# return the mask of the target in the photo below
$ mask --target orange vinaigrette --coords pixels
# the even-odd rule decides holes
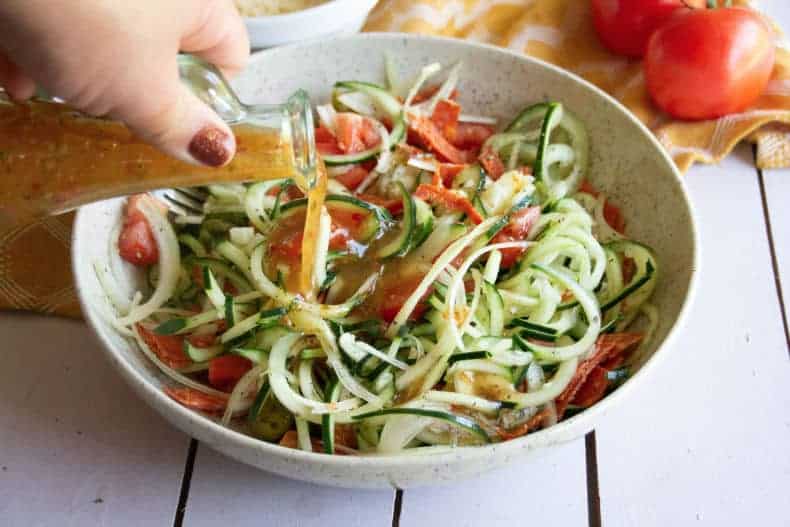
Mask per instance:
[[[0,222],[21,222],[49,214],[63,212],[92,201],[158,188],[276,179],[292,177],[303,187],[304,178],[294,169],[294,154],[290,144],[282,138],[281,130],[245,124],[233,126],[238,151],[232,162],[221,168],[199,167],[171,158],[141,140],[119,122],[88,117],[60,104],[33,101],[23,104],[0,102]]]
[[[302,246],[300,277],[300,293],[308,300],[315,300],[315,292],[320,284],[315,284],[315,257],[320,226],[320,222],[327,191],[328,177],[324,162],[319,155],[316,174],[313,185],[308,190],[307,195],[308,201]]]

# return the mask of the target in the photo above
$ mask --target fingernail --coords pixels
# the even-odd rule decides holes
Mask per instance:
[[[199,131],[193,138],[189,144],[188,151],[195,160],[202,164],[214,167],[218,167],[223,165],[229,161],[233,147],[233,138],[226,132],[218,128],[211,126],[206,126]]]

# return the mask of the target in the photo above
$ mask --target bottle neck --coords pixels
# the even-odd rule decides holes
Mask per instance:
[[[280,131],[282,138],[290,144],[293,152],[293,165],[297,173],[309,183],[313,181],[316,167],[316,149],[315,145],[313,115],[308,94],[302,90],[297,91],[284,104],[266,105],[245,105],[238,98],[230,85],[218,69],[197,57],[190,55],[179,55],[178,61],[180,77],[202,101],[210,107],[225,121],[230,124],[246,124]]]
[[[317,157],[315,141],[313,114],[308,95],[305,91],[300,90],[291,96],[283,107],[283,121],[281,130],[286,138],[291,142],[294,158],[294,166],[297,172],[304,176],[310,189],[314,185],[317,161]]]

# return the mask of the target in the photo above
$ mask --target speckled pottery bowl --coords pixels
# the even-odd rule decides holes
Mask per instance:
[[[590,179],[624,209],[630,235],[654,248],[663,270],[654,298],[661,320],[652,346],[641,359],[638,372],[619,389],[589,409],[550,428],[507,442],[481,447],[459,448],[446,454],[351,457],[309,453],[262,442],[221,426],[211,419],[187,409],[165,396],[162,389],[167,380],[133,347],[105,322],[94,307],[108,304],[95,275],[92,263],[108,261],[111,231],[120,220],[123,200],[112,200],[87,206],[79,212],[74,230],[73,265],[83,310],[113,364],[139,395],[177,427],[219,451],[248,464],[294,479],[346,487],[402,487],[456,481],[517,461],[524,463],[555,445],[578,438],[593,428],[603,413],[627,402],[632,389],[663,390],[667,388],[650,385],[650,372],[669,350],[670,339],[687,314],[694,287],[698,253],[696,233],[688,196],[674,164],[647,129],[613,99],[586,82],[556,67],[501,49],[461,41],[401,35],[365,34],[356,36],[275,49],[256,54],[236,85],[243,99],[252,102],[279,102],[299,87],[308,90],[316,102],[328,100],[333,82],[347,78],[382,82],[385,52],[390,54],[403,72],[413,73],[431,61],[450,64],[463,59],[464,67],[460,87],[461,101],[466,111],[509,119],[528,103],[547,99],[560,100],[586,123],[591,140]],[[130,270],[125,279],[129,288],[142,278]]]

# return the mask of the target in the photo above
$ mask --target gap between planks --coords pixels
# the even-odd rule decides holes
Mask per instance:
[[[191,438],[186,459],[184,469],[179,498],[175,514],[173,525],[175,527],[182,527],[187,505],[192,476],[199,442],[195,439]]]
[[[765,226],[771,258],[772,269],[774,276],[774,282],[782,320],[787,351],[790,355],[790,331],[788,327],[788,323],[786,307],[784,299],[783,290],[774,241],[773,230],[771,222],[771,216],[769,211],[763,171],[756,166],[756,145],[753,145],[752,150],[755,167],[761,199]]]
[[[399,489],[395,489],[394,500],[393,504],[392,527],[399,527],[402,510],[403,499],[404,491],[398,488]]]
[[[587,486],[588,522],[589,527],[601,527],[602,521],[597,462],[597,455],[595,431],[594,430],[585,435],[586,480]]]

